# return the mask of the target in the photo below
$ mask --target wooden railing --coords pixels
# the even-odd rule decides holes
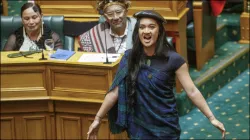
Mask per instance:
[[[240,24],[241,38],[239,42],[240,43],[244,44],[248,44],[250,43],[249,38],[250,40],[249,35],[249,31],[250,33],[249,29],[250,23],[249,25],[250,9],[250,1],[248,0],[244,0],[244,12],[241,14],[240,19]]]

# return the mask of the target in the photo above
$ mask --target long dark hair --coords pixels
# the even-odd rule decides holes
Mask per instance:
[[[132,36],[133,46],[128,58],[128,75],[126,81],[128,92],[128,100],[129,108],[132,109],[135,103],[136,99],[137,78],[140,68],[143,65],[141,64],[145,64],[145,56],[142,43],[141,42],[139,38],[139,32],[138,34],[140,23],[140,22],[143,17],[142,18],[138,18],[136,23],[135,26],[134,31]],[[166,58],[167,60],[167,52],[170,50],[174,50],[170,44],[168,42],[166,38],[166,35],[164,27],[162,21],[155,19],[156,20],[158,25],[159,25],[159,33],[158,38],[156,43],[155,54],[156,57]]]

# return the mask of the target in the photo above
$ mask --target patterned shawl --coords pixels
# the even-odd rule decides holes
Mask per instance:
[[[115,49],[112,38],[110,34],[110,25],[106,22],[102,23],[101,23],[95,26],[86,32],[78,36],[78,41],[80,45],[79,51],[91,52],[95,52],[102,53],[106,52],[106,45],[107,47],[108,52],[113,53],[115,53],[111,51]],[[132,48],[132,35],[134,28],[135,22],[136,24],[136,19],[132,18],[128,18],[128,31],[126,41],[126,49],[128,49]]]
[[[128,66],[127,61],[128,57],[128,53],[125,53],[123,57],[120,62],[120,64],[118,69],[114,80],[112,85],[109,90],[109,91],[113,90],[116,86],[119,86],[119,92],[118,90],[119,96],[118,101],[111,109],[108,114],[110,129],[110,130],[113,134],[117,134],[120,133],[126,129],[127,127],[128,108],[127,103],[127,96],[125,80],[128,73]]]

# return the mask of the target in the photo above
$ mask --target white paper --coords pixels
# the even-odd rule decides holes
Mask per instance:
[[[106,53],[85,53],[87,54],[83,54],[78,61],[79,62],[106,62]],[[108,58],[109,63],[110,62],[114,62],[118,60],[120,56],[120,54],[107,54]]]

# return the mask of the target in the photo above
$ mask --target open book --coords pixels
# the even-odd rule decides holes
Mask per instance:
[[[55,60],[59,60],[66,61],[74,54],[76,53],[73,51],[58,49],[57,50],[54,54],[52,54],[50,58]]]

